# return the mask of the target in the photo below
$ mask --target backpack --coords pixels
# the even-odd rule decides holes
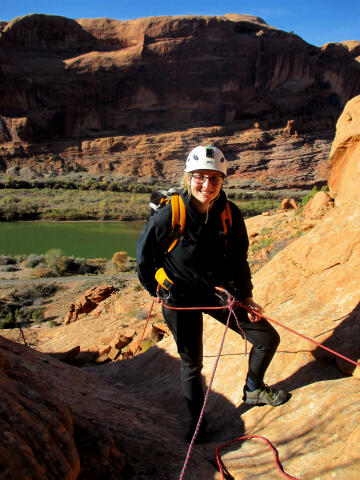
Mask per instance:
[[[172,187],[168,190],[159,190],[152,193],[150,197],[150,216],[154,215],[158,211],[166,205],[171,203],[172,209],[172,216],[171,229],[163,244],[165,253],[171,252],[177,244],[184,230],[186,222],[186,210],[184,202],[180,194],[179,189]],[[225,243],[227,242],[226,238],[232,226],[232,219],[230,207],[228,202],[226,202],[226,206],[221,214],[221,220],[223,228],[223,234],[225,239]]]

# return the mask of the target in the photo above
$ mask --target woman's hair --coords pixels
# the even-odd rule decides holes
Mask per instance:
[[[190,185],[191,173],[185,172],[181,180],[180,185],[188,194],[192,194],[191,193]]]

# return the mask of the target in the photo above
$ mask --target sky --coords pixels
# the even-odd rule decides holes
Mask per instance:
[[[9,21],[17,17],[33,13],[39,13],[64,16],[72,19],[106,17],[121,20],[128,20],[142,17],[172,15],[222,15],[229,13],[249,14],[260,17],[270,25],[282,30],[295,33],[307,42],[317,46],[321,46],[329,42],[339,42],[347,40],[360,40],[360,0],[272,0],[182,0],[178,2],[166,0],[132,0],[128,1],[118,0],[52,0],[0,0],[0,20]]]

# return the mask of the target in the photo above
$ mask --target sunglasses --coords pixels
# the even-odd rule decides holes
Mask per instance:
[[[199,174],[192,174],[191,176],[194,180],[196,184],[204,184],[207,179],[211,184],[216,185],[220,184],[224,177],[221,175],[215,175],[211,176]]]

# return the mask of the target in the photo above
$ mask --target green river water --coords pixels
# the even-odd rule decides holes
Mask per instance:
[[[0,222],[0,254],[7,255],[28,254],[33,253],[42,254],[53,248],[61,249],[65,255],[83,258],[104,258],[111,259],[114,252],[126,251],[130,257],[135,257],[136,241],[145,222],[86,222],[42,222],[24,221],[22,222]]]

